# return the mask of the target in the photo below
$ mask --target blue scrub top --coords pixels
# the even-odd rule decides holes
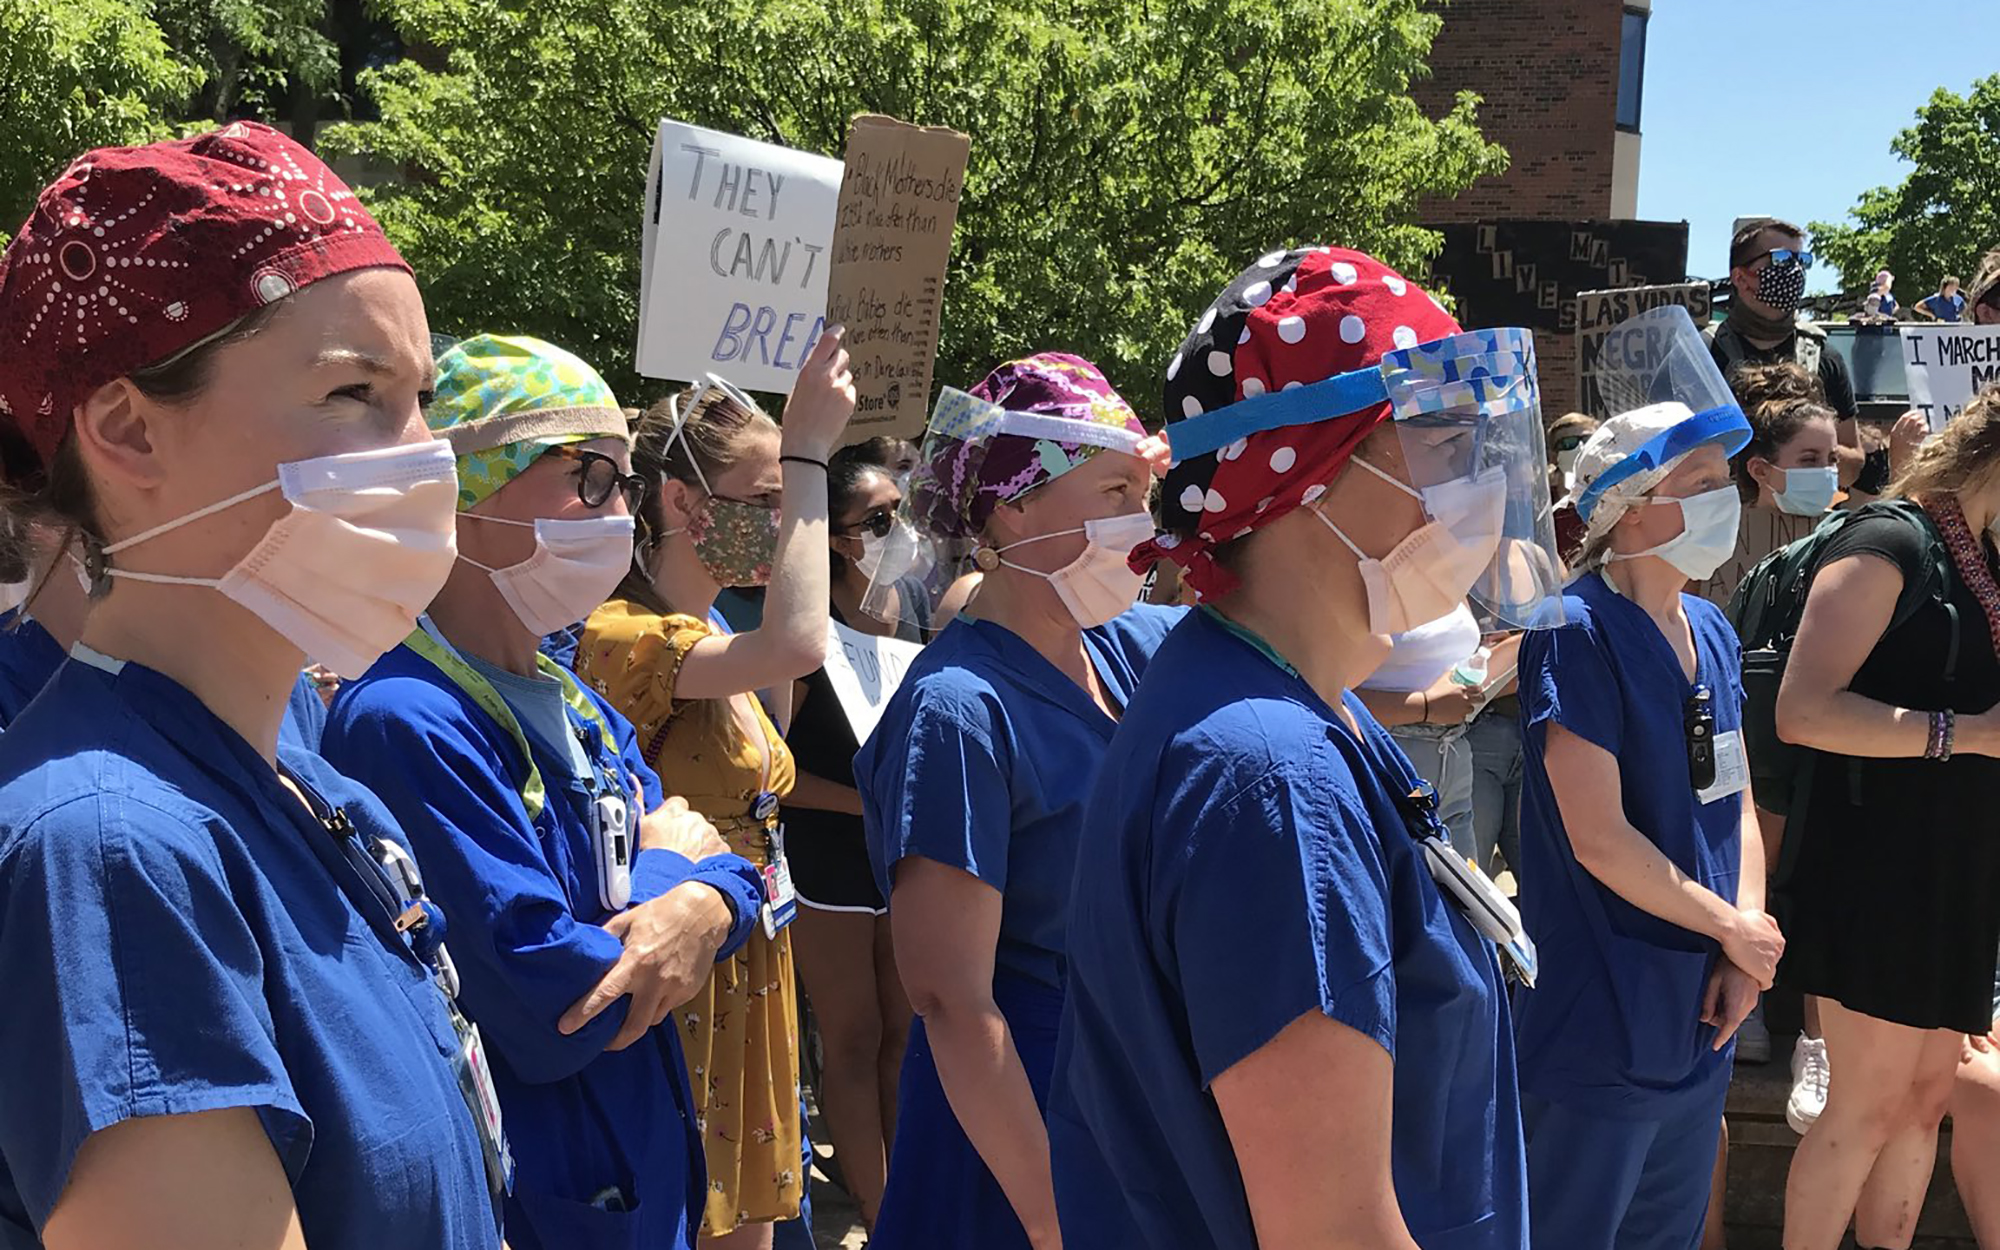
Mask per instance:
[[[1117,724],[1078,685],[1012,631],[993,623],[959,617],[919,654],[854,763],[870,858],[882,895],[890,898],[896,863],[913,854],[964,870],[1003,894],[996,971],[1060,990],[1073,864],[1084,830],[1084,806],[1096,768]],[[1108,696],[1121,707],[1129,701],[1151,656],[1185,609],[1140,605],[1082,636]]]
[[[1966,301],[1963,294],[1955,294],[1947,299],[1939,293],[1934,293],[1919,302],[1942,322],[1959,322]]]
[[[1540,956],[1539,986],[1516,1005],[1523,1091],[1608,1114],[1663,1115],[1665,1098],[1704,1096],[1730,1072],[1733,1047],[1713,1051],[1714,1029],[1699,1020],[1706,981],[1719,954],[1718,943],[1642,911],[1609,890],[1576,861],[1544,764],[1548,721],[1553,721],[1618,758],[1625,818],[1688,876],[1726,899],[1735,899],[1741,860],[1741,794],[1699,803],[1686,764],[1685,709],[1694,690],[1667,640],[1649,616],[1593,573],[1578,580],[1564,597],[1565,626],[1526,634],[1518,665],[1524,754],[1521,827],[1521,911]],[[1742,728],[1739,640],[1718,607],[1685,593],[1682,598],[1697,650],[1697,682],[1709,687],[1718,736]]]
[[[1392,1172],[1401,1214],[1424,1250],[1526,1250],[1525,1162],[1508,1007],[1496,953],[1438,891],[1399,799],[1419,778],[1392,739],[1350,693],[1344,703],[1362,732],[1357,739],[1306,682],[1247,635],[1202,609],[1179,626],[1158,653],[1103,762],[1087,816],[1070,925],[1070,980],[1049,1110],[1052,1165],[1065,1242],[1105,1250],[1253,1250],[1258,1245],[1234,1152],[1208,1085],[1304,1014],[1315,1010],[1379,1042],[1394,1058]]]
[[[60,647],[40,623],[16,610],[0,613],[0,731],[12,723],[48,683],[65,658]],[[326,717],[326,708],[312,679],[301,673],[288,700],[287,713],[280,729],[281,739],[317,752]]]
[[[519,791],[527,772],[514,738],[430,662],[404,644],[341,690],[332,707],[322,748],[328,760],[378,793],[408,832],[430,894],[452,919],[462,1004],[484,1034],[516,1164],[506,1228],[513,1249],[692,1246],[689,1211],[699,1211],[707,1184],[681,1047],[674,1029],[665,1024],[623,1051],[606,1051],[631,1002],[622,998],[575,1035],[558,1033],[557,1022],[619,960],[623,944],[601,925],[611,914],[600,905],[587,780],[574,776],[572,760],[530,737],[531,755],[548,791],[543,812],[531,822]],[[730,901],[736,923],[721,955],[733,954],[757,919],[763,891],[756,869],[737,856],[718,856],[694,865],[675,852],[642,850],[632,869],[632,903],[642,904],[691,879],[714,885]],[[657,775],[644,762],[631,724],[587,688],[585,694],[612,728],[619,751],[608,753],[596,728],[569,710],[598,766],[639,781],[648,811],[663,801]]]
[[[365,886],[333,841],[250,746],[180,685],[147,668],[94,658],[61,665],[47,691],[0,741],[0,982],[7,987],[0,1042],[9,1067],[0,1097],[0,1242],[29,1245],[55,1205],[86,1136],[127,1119],[239,1107],[255,1109],[286,1172],[306,1238],[317,1250],[366,1250],[415,1245],[488,1249],[501,1245],[475,1126],[451,1065],[458,1045],[438,984],[382,912],[372,924],[354,900]],[[378,799],[287,741],[277,758],[303,789],[345,812],[360,837],[401,838]]]

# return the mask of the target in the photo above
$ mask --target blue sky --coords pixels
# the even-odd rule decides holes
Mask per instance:
[[[1640,218],[1690,222],[1689,273],[1710,278],[1726,276],[1729,227],[1737,216],[1765,212],[1799,222],[1843,220],[1857,197],[1866,188],[1899,182],[1910,169],[1888,150],[1892,136],[1913,123],[1915,111],[1939,85],[1964,94],[1975,77],[2000,70],[2000,1],[1978,0],[1654,0],[1649,27],[1641,121],[1643,138],[1638,205]],[[1766,139],[1741,141],[1742,119],[1789,119],[1759,127]],[[1832,270],[1815,269],[1813,291],[1832,289]]]

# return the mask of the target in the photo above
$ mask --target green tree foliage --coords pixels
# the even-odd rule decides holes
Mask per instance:
[[[95,146],[148,141],[171,133],[165,117],[201,83],[200,70],[176,60],[144,3],[131,0],[0,0],[0,244],[26,218],[41,187],[58,175],[75,156]]]
[[[533,331],[582,353],[636,400],[665,388],[633,379],[640,204],[655,124],[663,116],[838,156],[850,115],[868,110],[969,132],[974,147],[950,270],[937,379],[965,386],[997,361],[1038,348],[1073,349],[1096,359],[1147,410],[1158,392],[1158,372],[1197,309],[1249,259],[1275,245],[1323,240],[1362,247],[1418,270],[1438,239],[1410,223],[1418,196],[1447,195],[1504,166],[1505,154],[1479,136],[1469,93],[1441,121],[1426,120],[1407,94],[1440,21],[1420,0],[870,0],[837,5],[807,0],[383,0],[411,56],[363,77],[382,119],[327,129],[322,144],[403,174],[368,193],[372,206],[419,272],[436,329]]]
[[[187,107],[192,117],[217,121],[244,114],[270,119],[288,114],[295,92],[315,97],[337,85],[341,66],[337,47],[324,31],[330,6],[323,0],[155,0],[154,15],[178,57],[204,71],[203,86]]]
[[[1941,88],[1917,112],[1915,125],[1899,133],[1891,145],[1893,153],[1915,167],[1900,185],[1864,191],[1851,213],[1851,224],[1812,223],[1816,251],[1839,268],[1844,290],[1865,292],[1877,270],[1886,267],[1896,274],[1898,296],[1907,303],[1930,293],[1947,272],[1968,280],[1981,254],[2000,241],[2000,74],[1977,80],[1965,97]]]

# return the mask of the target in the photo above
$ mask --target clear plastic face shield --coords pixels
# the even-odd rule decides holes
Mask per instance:
[[[1566,573],[1557,557],[1534,345],[1529,330],[1510,328],[1469,332],[1385,354],[1380,368],[1411,482],[1419,490],[1471,483],[1500,499],[1495,554],[1468,594],[1475,612],[1487,624],[1508,628],[1545,628],[1561,624],[1561,589]]]
[[[1257,432],[1337,418],[1388,400],[1413,489],[1423,496],[1427,516],[1454,529],[1499,535],[1494,554],[1468,594],[1472,608],[1487,629],[1549,628],[1562,623],[1561,588],[1566,574],[1556,554],[1545,437],[1541,419],[1535,353],[1530,331],[1510,328],[1467,332],[1388,353],[1378,365],[1293,389],[1256,396],[1167,427],[1175,461],[1202,455]],[[1455,515],[1440,515],[1440,504],[1451,504]]]
[[[966,522],[980,493],[995,489],[994,473],[1007,475],[996,485],[1003,502],[1015,502],[1084,462],[1085,456],[1072,457],[1065,444],[1136,454],[1144,436],[1122,427],[1044,414],[1013,411],[946,386],[936,402],[894,526],[887,537],[861,605],[864,612],[888,624],[908,623],[929,630],[941,612],[959,607],[979,571],[971,558],[980,545],[980,531]],[[995,464],[991,456],[1016,457],[1020,464]],[[1020,489],[1008,489],[1007,481],[1019,477]],[[999,435],[1018,436],[996,444]]]
[[[1748,423],[1687,311],[1679,306],[1662,306],[1625,320],[1607,332],[1598,369],[1599,390],[1610,418],[1662,406],[1684,407],[1687,413],[1663,432],[1592,479],[1577,496],[1578,514],[1588,522],[1599,500],[1623,483],[1669,464],[1699,446],[1720,440],[1732,456],[1748,437]]]

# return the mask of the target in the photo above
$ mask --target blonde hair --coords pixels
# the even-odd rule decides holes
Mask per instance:
[[[1991,385],[1974,397],[1945,427],[1923,443],[1905,471],[1886,491],[1887,497],[1913,499],[1928,495],[1955,494],[1983,485],[2000,465],[2000,385]]]

